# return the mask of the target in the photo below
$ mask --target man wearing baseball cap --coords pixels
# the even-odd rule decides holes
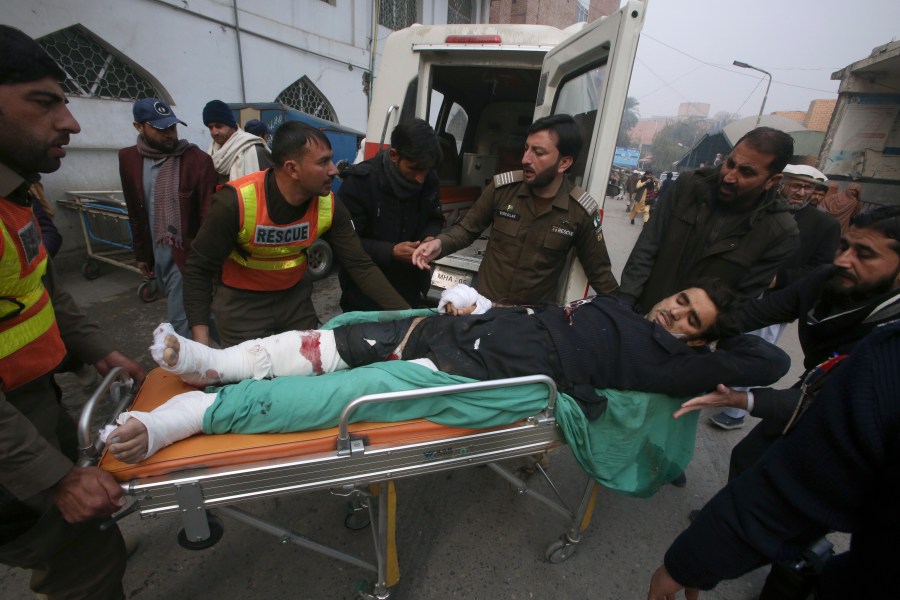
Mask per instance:
[[[271,153],[262,138],[247,132],[239,127],[230,108],[222,100],[212,100],[203,108],[203,124],[209,128],[212,140],[208,153],[212,158],[221,183],[233,181],[255,172],[267,169],[272,166]]]
[[[190,336],[182,298],[182,274],[191,244],[209,207],[217,182],[217,175],[211,158],[195,145],[178,138],[177,124],[186,124],[177,118],[167,102],[155,98],[142,98],[133,105],[134,127],[138,133],[136,145],[119,150],[119,170],[133,237],[133,247],[138,266],[146,277],[155,277],[160,287],[166,292],[168,320],[181,335]]]

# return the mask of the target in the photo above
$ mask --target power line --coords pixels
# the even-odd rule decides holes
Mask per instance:
[[[643,32],[640,37],[646,37],[651,40],[691,59],[703,65],[722,70],[738,76],[756,78],[755,76],[735,70],[726,65],[722,65],[705,61],[653,37]],[[784,81],[773,80],[773,84],[811,91],[833,94],[835,90],[827,90],[783,82]],[[824,69],[810,69],[813,70],[825,70]],[[778,69],[782,71],[788,69]],[[794,69],[798,71],[804,69]]]

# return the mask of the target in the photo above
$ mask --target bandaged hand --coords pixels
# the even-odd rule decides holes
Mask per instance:
[[[457,284],[457,285],[442,292],[438,308],[439,313],[446,313],[455,315],[470,314],[483,314],[493,306],[491,301],[487,298],[481,295],[473,288],[464,284]]]

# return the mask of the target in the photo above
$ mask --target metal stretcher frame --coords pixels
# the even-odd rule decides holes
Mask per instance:
[[[135,502],[114,517],[114,521],[136,511],[143,517],[180,512],[184,526],[178,541],[189,549],[201,549],[212,545],[222,536],[222,526],[210,509],[277,536],[283,544],[289,542],[369,570],[378,577],[370,592],[360,592],[360,598],[390,598],[390,588],[400,579],[396,555],[394,514],[396,503],[393,480],[468,466],[485,464],[514,486],[517,492],[533,497],[569,521],[569,528],[545,552],[550,562],[561,562],[573,554],[584,530],[589,524],[599,486],[589,478],[577,509],[567,507],[559,491],[537,461],[537,470],[549,484],[556,498],[549,497],[536,490],[498,461],[536,455],[566,443],[554,417],[557,389],[552,379],[542,375],[360,396],[343,409],[338,427],[321,432],[332,447],[323,450],[321,440],[306,443],[314,452],[228,465],[195,467],[171,473],[135,477],[111,470]],[[353,412],[365,404],[403,400],[534,384],[545,385],[549,402],[543,411],[519,422],[488,429],[463,429],[443,426],[424,420],[391,424],[349,424]],[[351,498],[358,510],[367,510],[373,529],[376,564],[309,539],[230,505],[252,499],[329,489],[333,495]],[[86,404],[79,425],[80,441],[84,456],[96,461],[103,449],[91,439],[90,428],[98,397],[124,375],[113,371]],[[106,454],[99,466],[113,459]],[[148,380],[152,388],[155,371]],[[351,527],[352,514],[346,522]]]

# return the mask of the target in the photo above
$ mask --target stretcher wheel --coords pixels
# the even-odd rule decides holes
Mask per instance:
[[[151,279],[141,283],[138,289],[138,296],[140,300],[146,303],[151,303],[159,299],[159,287],[155,279]]]
[[[92,258],[87,258],[82,267],[82,274],[85,278],[89,280],[93,280],[100,276],[100,266],[98,261]]]
[[[178,543],[184,548],[190,550],[202,550],[211,547],[220,541],[224,533],[224,525],[221,520],[217,516],[207,513],[207,519],[211,536],[205,540],[195,541],[188,540],[187,536],[183,528],[179,530],[177,537]]]
[[[545,557],[550,563],[557,564],[563,562],[575,554],[577,550],[577,546],[564,540],[560,539],[549,545],[545,553]]]
[[[370,525],[370,520],[368,510],[357,510],[351,509],[352,511],[345,518],[344,523],[347,528],[353,531],[362,530]]]

